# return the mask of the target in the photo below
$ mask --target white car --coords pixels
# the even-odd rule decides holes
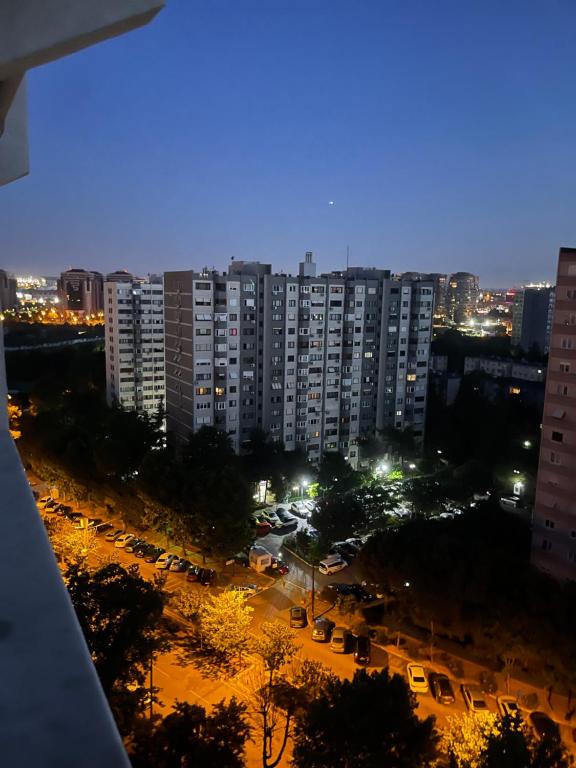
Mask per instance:
[[[255,595],[260,590],[256,584],[247,584],[245,585],[234,585],[231,587],[231,591],[239,592],[243,593],[247,597]]]
[[[319,572],[324,575],[329,575],[340,571],[347,567],[348,563],[338,555],[332,555],[327,557],[319,563]]]
[[[478,689],[472,686],[461,685],[461,690],[464,701],[467,708],[471,713],[482,713],[490,711],[485,700],[484,694]]]
[[[120,536],[116,539],[114,543],[115,547],[122,548],[126,547],[126,546],[131,540],[135,538],[134,534],[129,533],[125,533]]]
[[[497,698],[497,704],[499,713],[503,717],[509,716],[515,718],[521,718],[520,708],[516,699],[509,696],[501,696]]]
[[[52,497],[50,496],[44,496],[37,501],[37,504],[40,509],[44,509],[46,505],[50,502],[54,501]]]
[[[155,568],[164,570],[169,569],[171,564],[174,559],[179,559],[179,555],[168,553],[164,553],[155,561]]]
[[[410,690],[415,693],[427,693],[429,689],[428,682],[426,678],[424,667],[420,664],[410,663],[407,667],[407,673]]]

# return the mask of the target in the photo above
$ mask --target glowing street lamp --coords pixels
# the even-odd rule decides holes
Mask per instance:
[[[532,444],[530,440],[524,440],[523,443],[523,447],[526,449],[530,449],[532,446]]]

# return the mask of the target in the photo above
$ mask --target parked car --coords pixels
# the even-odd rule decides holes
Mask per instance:
[[[245,568],[249,566],[249,558],[248,554],[244,552],[239,552],[234,557],[234,562],[239,565]]]
[[[429,675],[430,688],[435,699],[440,703],[448,705],[455,703],[455,697],[452,685],[446,674],[433,673]]]
[[[43,508],[44,512],[51,513],[55,513],[60,503],[52,499],[47,502],[46,503]]]
[[[332,631],[330,643],[330,648],[332,652],[339,653],[346,653],[350,635],[350,631],[343,627],[335,627]]]
[[[521,712],[517,701],[515,698],[508,696],[498,696],[497,701],[498,711],[502,717],[511,717],[521,719]]]
[[[176,554],[172,553],[163,552],[155,561],[155,568],[163,570],[169,570],[172,563],[175,559],[179,559]]]
[[[128,533],[124,533],[115,539],[114,546],[118,548],[125,548],[127,544],[135,538],[134,534]]]
[[[105,539],[107,541],[115,541],[118,537],[122,535],[123,532],[122,529],[116,529],[106,534]]]
[[[307,612],[305,607],[299,606],[292,606],[290,609],[290,628],[303,628],[307,626]]]
[[[146,552],[144,556],[145,562],[152,563],[156,562],[161,555],[165,553],[165,549],[155,546],[151,546]]]
[[[231,591],[239,592],[243,593],[247,597],[255,595],[260,590],[256,584],[246,584],[244,585],[231,585]]]
[[[332,631],[335,625],[331,620],[322,617],[315,620],[312,632],[312,640],[319,642],[328,642],[330,639]]]
[[[191,582],[195,582],[199,580],[200,568],[194,565],[190,565],[187,572],[186,580]]]
[[[560,741],[560,734],[558,725],[545,713],[540,711],[534,711],[529,716],[529,720],[538,738],[542,739],[546,737],[555,740]]]
[[[310,513],[309,509],[301,502],[291,503],[290,512],[298,517],[302,519],[306,519],[309,517]]]
[[[289,513],[286,509],[282,508],[277,508],[276,514],[283,524],[285,526],[294,525],[292,526],[297,526],[297,521],[293,515]]]
[[[199,581],[202,586],[209,586],[214,584],[216,578],[216,574],[215,570],[206,568],[202,568],[199,575]]]
[[[485,694],[492,695],[497,692],[497,682],[495,676],[491,672],[487,671],[483,671],[479,674],[480,690]]]
[[[81,515],[81,513],[73,513],[73,509],[70,505],[60,504],[54,508],[54,511],[57,515],[67,517],[73,514]]]
[[[270,533],[272,529],[272,525],[269,521],[262,518],[257,520],[256,521],[256,532],[258,536],[264,536]]]
[[[334,555],[326,558],[319,563],[319,572],[325,575],[329,575],[340,571],[347,567],[348,563],[338,555]]]
[[[126,552],[133,553],[140,544],[144,543],[144,539],[140,537],[134,537],[133,539],[126,543],[125,548]]]
[[[371,645],[370,638],[365,635],[360,635],[356,637],[356,646],[354,654],[354,661],[358,664],[367,666],[370,662],[371,658]]]
[[[109,532],[113,528],[112,524],[104,522],[96,526],[95,525],[95,530],[96,534],[101,534]]]
[[[264,510],[259,514],[267,521],[271,524],[272,528],[278,528],[283,527],[283,523],[278,516],[273,510]]]
[[[343,583],[333,582],[328,585],[328,588],[332,589],[340,596],[347,596],[352,595],[357,600],[361,602],[368,602],[376,598],[361,585],[354,583]]]
[[[144,558],[154,546],[146,542],[144,542],[137,546],[134,551],[134,555],[138,558]]]
[[[171,562],[169,570],[172,572],[186,572],[190,564],[188,560],[184,558],[176,558]]]
[[[490,711],[485,700],[484,695],[480,690],[472,686],[468,686],[463,684],[460,687],[464,702],[468,710],[473,713],[484,712]]]
[[[422,665],[414,663],[409,663],[407,666],[407,673],[410,690],[415,693],[427,693],[429,689],[428,683],[426,679],[424,667]]]
[[[44,509],[46,505],[50,502],[54,501],[52,497],[49,495],[43,497],[38,500],[37,504],[40,509]]]

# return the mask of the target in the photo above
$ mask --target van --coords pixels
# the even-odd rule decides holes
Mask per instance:
[[[321,574],[328,575],[335,573],[347,567],[348,563],[339,555],[331,555],[319,563],[319,571]]]

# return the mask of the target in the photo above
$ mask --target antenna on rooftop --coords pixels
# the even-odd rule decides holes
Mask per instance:
[[[347,245],[346,250],[346,268],[348,271],[349,267],[349,254],[350,248],[349,250],[349,245]]]

